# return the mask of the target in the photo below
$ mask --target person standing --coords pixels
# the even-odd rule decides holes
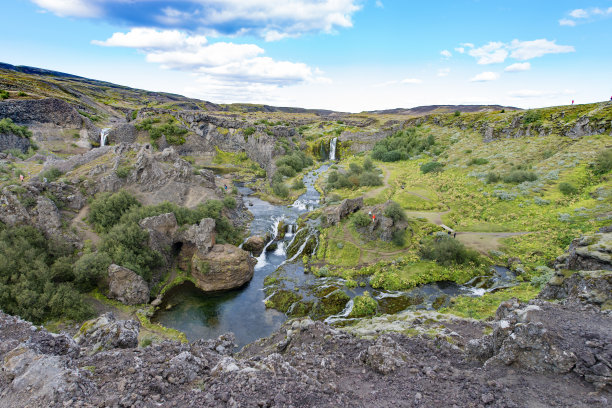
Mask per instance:
[[[574,100],[572,100],[572,105],[574,105]]]

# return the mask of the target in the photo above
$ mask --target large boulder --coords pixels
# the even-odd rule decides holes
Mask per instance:
[[[249,251],[255,256],[259,256],[263,250],[265,246],[266,242],[264,237],[260,236],[250,236],[247,240],[242,247],[245,251]]]
[[[251,280],[253,276],[256,260],[247,252],[230,244],[218,244],[213,246],[209,252],[204,254],[198,251],[193,254],[191,265],[191,273],[196,282],[197,287],[206,292],[210,292],[234,289],[242,286]]]
[[[612,271],[601,270],[597,271],[578,271],[574,272],[567,270],[557,271],[540,293],[538,298],[547,299],[555,299],[559,300],[568,299],[576,299],[583,302],[599,306],[605,309],[612,309]]]
[[[111,129],[108,134],[108,143],[135,143],[137,136],[135,126],[131,124],[121,124]],[[97,142],[100,140],[96,140]]]
[[[140,227],[147,231],[149,234],[149,247],[169,257],[171,254],[167,253],[169,248],[176,242],[176,238],[179,229],[175,214],[171,212],[145,218],[139,222]]]
[[[109,288],[108,297],[116,299],[125,304],[130,305],[141,304],[148,303],[150,296],[149,287],[143,278],[129,269],[112,263],[108,268],[108,278]]]
[[[140,326],[139,322],[135,320],[117,320],[111,311],[84,323],[75,337],[75,341],[82,347],[89,347],[91,351],[95,352],[117,348],[133,348],[138,346],[138,338]]]
[[[204,256],[206,254],[212,249],[215,244],[216,233],[215,230],[215,220],[210,218],[203,219],[197,224],[191,226],[177,237],[176,241],[181,243],[181,247],[178,259],[178,264],[181,269],[186,270],[190,270],[193,256],[197,252]]]
[[[325,211],[325,217],[327,225],[335,225],[343,219],[349,215],[357,211],[363,207],[363,197],[359,197],[354,199],[346,199],[342,201],[339,205],[327,208]]]

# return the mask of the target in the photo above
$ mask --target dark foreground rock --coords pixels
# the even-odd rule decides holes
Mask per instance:
[[[484,363],[440,337],[409,337],[399,334],[382,334],[375,340],[362,339],[308,319],[290,321],[270,337],[256,342],[233,355],[231,335],[190,344],[166,342],[143,348],[121,342],[106,350],[113,342],[110,328],[114,323],[134,333],[126,324],[112,319],[94,324],[99,329],[87,331],[80,347],[68,336],[51,334],[20,319],[0,313],[0,407],[122,406],[145,407],[163,406],[176,407],[204,406],[209,407],[523,407],[533,406],[562,407],[606,407],[612,400],[609,388],[595,386],[587,381],[605,372],[609,360],[611,316],[594,308],[585,311],[552,304],[545,304],[529,309],[522,306],[501,308],[493,343],[501,342],[501,348],[493,352],[499,363]],[[540,341],[532,351],[529,344],[511,345],[508,340],[524,323],[500,323],[519,315],[522,309],[532,322],[540,317],[561,355],[572,352],[559,360],[559,370],[551,370],[546,352],[537,356],[547,339]],[[540,364],[543,369],[538,371],[530,364]],[[508,335],[495,337],[503,329]]]

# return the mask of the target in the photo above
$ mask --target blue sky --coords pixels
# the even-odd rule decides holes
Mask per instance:
[[[245,102],[332,109],[351,112],[432,104],[505,104],[524,108],[606,100],[612,95],[612,0],[575,1],[475,0],[415,1],[411,0],[86,0],[3,0],[1,5],[0,46],[2,62],[41,67],[150,90],[172,92],[220,103]]]

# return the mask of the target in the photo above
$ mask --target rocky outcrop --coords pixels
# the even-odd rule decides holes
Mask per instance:
[[[326,208],[324,211],[325,218],[327,225],[335,225],[345,218],[349,215],[357,211],[363,207],[363,197],[359,197],[354,199],[345,199],[338,205]]]
[[[210,252],[203,254],[197,250],[194,254],[191,263],[191,275],[195,279],[197,287],[206,292],[212,292],[239,288],[251,280],[253,276],[256,261],[249,253],[232,245],[224,244],[218,244],[213,246]]]
[[[612,338],[610,334],[612,323],[610,316],[593,309],[577,307],[573,305],[557,306],[538,300],[533,301],[528,304],[521,304],[514,299],[502,303],[496,312],[496,325],[491,335],[486,336],[479,340],[473,340],[468,345],[469,354],[474,358],[485,361],[485,367],[500,365],[508,365],[537,372],[562,374],[573,372],[583,377],[587,381],[602,389],[612,384]]]
[[[612,232],[601,232],[590,235],[583,236],[572,241],[569,247],[568,252],[556,260],[555,269],[588,270],[612,270]]]
[[[77,344],[83,347],[87,347],[89,352],[96,352],[118,348],[133,348],[138,346],[138,338],[140,326],[139,322],[135,320],[117,320],[111,312],[108,312],[95,319],[88,321],[83,324],[75,338]]]
[[[581,302],[592,304],[608,310],[612,310],[612,271],[578,271],[558,270],[546,285],[538,296],[543,299],[554,299],[558,300],[575,299]]]
[[[133,271],[129,269],[112,263],[108,268],[108,284],[109,286],[108,297],[119,301],[127,305],[145,304],[149,302],[150,294],[149,288],[145,280]]]
[[[11,133],[0,133],[0,152],[5,151],[11,149],[18,149],[23,153],[27,152],[30,147],[30,140],[27,138],[21,137]]]
[[[33,100],[29,99],[25,100],[15,100],[0,102],[0,117],[5,118],[9,118],[19,125],[38,123],[43,124],[51,124],[62,127],[75,128],[81,128],[88,119],[82,117],[73,107],[63,100],[52,98],[45,98],[47,99]]]
[[[107,138],[107,142],[115,144],[122,143],[126,143],[130,144],[136,142],[137,134],[135,126],[131,124],[121,124],[112,128],[108,133]],[[99,143],[99,139],[94,141]]]

